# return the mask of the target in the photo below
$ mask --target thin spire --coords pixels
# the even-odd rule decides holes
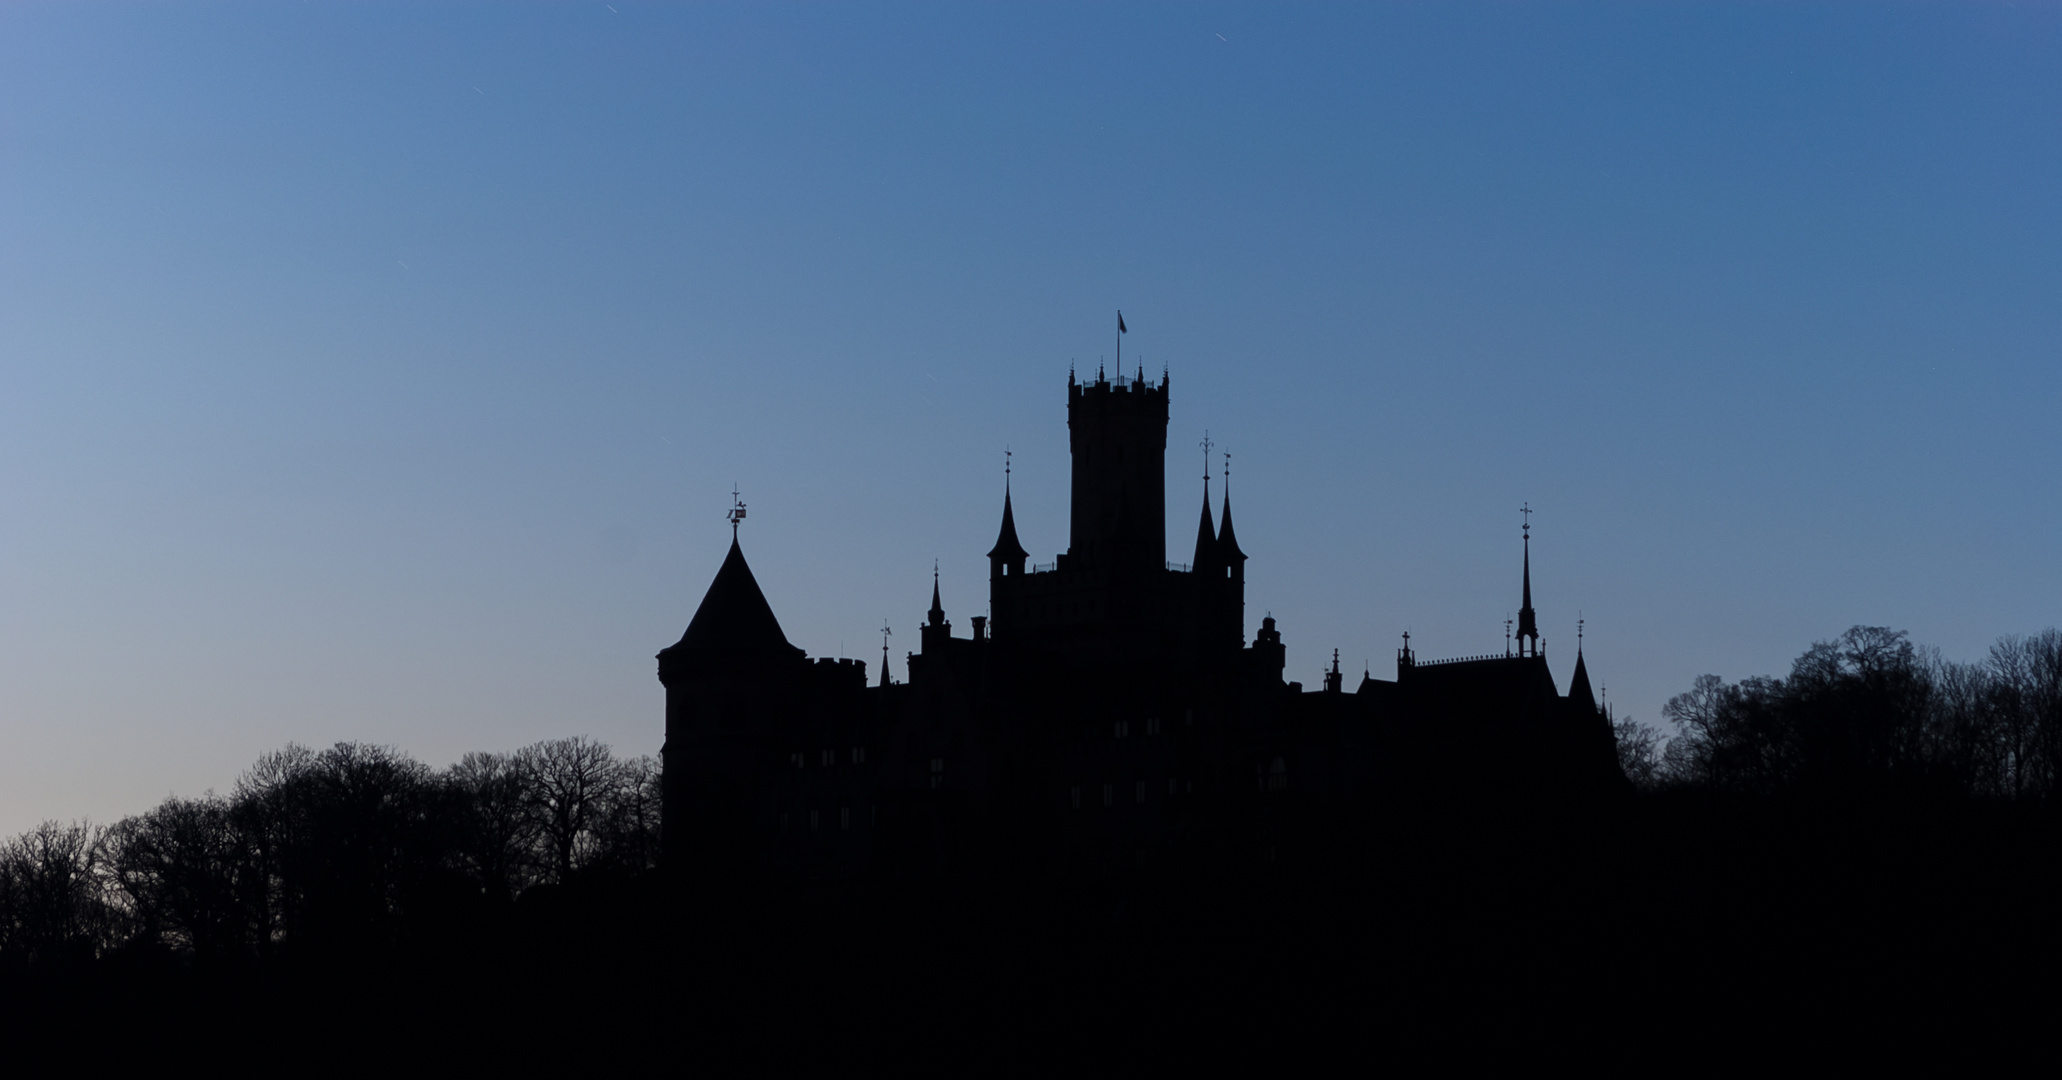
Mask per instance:
[[[883,658],[880,681],[880,686],[885,687],[889,685],[889,639],[892,633],[888,622],[885,618],[881,630],[883,637]]]
[[[930,609],[928,613],[930,625],[935,626],[942,624],[944,619],[939,587],[939,574],[938,563],[934,559],[934,583],[933,596]]]
[[[1536,617],[1532,602],[1529,567],[1529,519],[1530,511],[1529,502],[1520,507],[1525,520],[1522,527],[1523,553],[1523,577],[1521,606],[1518,617],[1517,636],[1520,655],[1539,655],[1540,651]]]

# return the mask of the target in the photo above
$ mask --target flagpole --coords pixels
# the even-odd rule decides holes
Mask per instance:
[[[1123,323],[1120,309],[1118,313],[1119,317],[1120,330],[1116,350],[1117,366],[1120,377],[1122,372],[1121,351],[1121,345],[1123,333]]]

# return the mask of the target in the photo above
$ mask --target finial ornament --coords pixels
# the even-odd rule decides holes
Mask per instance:
[[[1206,429],[1204,436],[1199,445],[1203,453],[1204,465],[1203,479],[1206,492],[1208,479],[1208,460],[1213,444]]]
[[[1228,451],[1223,453],[1223,475],[1222,490],[1228,497],[1230,463],[1231,459],[1231,455]]]
[[[1521,506],[1521,512],[1524,516],[1523,529],[1525,535],[1529,540],[1529,516],[1531,512],[1529,508],[1529,501]]]
[[[739,525],[746,517],[746,506],[739,497],[739,491],[734,483],[733,490],[733,505],[727,513],[726,518],[733,527],[734,541],[736,538]]]

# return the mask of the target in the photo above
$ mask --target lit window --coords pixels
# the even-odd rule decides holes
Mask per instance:
[[[841,831],[849,831],[851,823],[851,815],[849,807],[840,807],[840,819],[839,826]]]
[[[812,809],[809,812],[809,830],[812,834],[818,831],[819,825],[819,811]]]
[[[1071,788],[1070,793],[1071,808],[1078,811],[1081,807],[1081,787],[1077,785]]]
[[[1107,808],[1113,806],[1114,796],[1114,785],[1106,783],[1103,787],[1103,805]]]
[[[1146,781],[1140,780],[1135,782],[1135,802],[1140,805],[1144,804],[1146,800]]]

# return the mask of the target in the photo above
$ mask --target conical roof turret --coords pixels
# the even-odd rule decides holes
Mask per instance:
[[[680,641],[672,649],[692,651],[715,650],[784,652],[798,651],[789,643],[743,555],[735,536],[729,551]]]
[[[1228,564],[1234,565],[1247,558],[1236,541],[1227,483],[1227,488],[1223,496],[1221,523],[1217,535],[1217,541],[1220,558]]]
[[[997,559],[1005,561],[1020,560],[1028,557],[1028,552],[1024,550],[1019,540],[1014,522],[1010,494],[1006,484],[1005,502],[999,536],[995,546],[986,556],[992,560]]]
[[[1198,530],[1193,557],[1193,567],[1198,571],[1217,565],[1219,561],[1219,545],[1211,520],[1211,510],[1208,493],[1206,487],[1203,497]]]
[[[1581,650],[1578,647],[1578,654],[1567,698],[1570,703],[1581,706],[1592,712],[1597,710],[1597,703]]]

